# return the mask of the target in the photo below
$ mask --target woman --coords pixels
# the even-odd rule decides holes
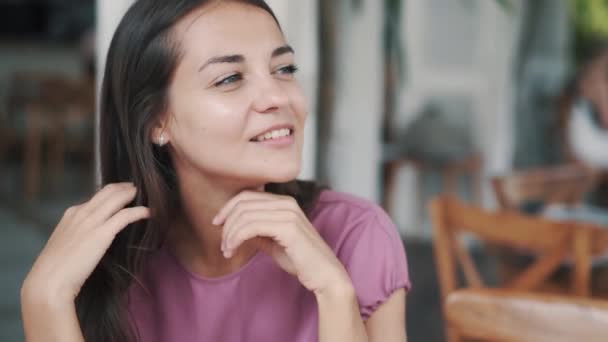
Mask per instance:
[[[562,142],[562,152],[567,161],[580,163],[590,168],[603,172],[608,166],[608,155],[606,151],[608,146],[608,49],[605,42],[598,41],[594,44],[595,48],[587,53],[572,80],[568,83],[559,99],[559,135]],[[603,211],[608,205],[608,185],[602,176],[589,199],[591,203],[599,208],[589,207],[593,212],[597,211],[597,217],[603,225],[606,221],[606,215]]]
[[[381,209],[363,200],[294,180],[299,173],[306,110],[303,95],[295,79],[294,50],[288,46],[271,9],[261,0],[206,1],[198,0],[139,0],[131,7],[116,31],[108,55],[101,100],[102,189],[86,203],[68,209],[22,285],[22,307],[27,341],[358,341],[404,341],[404,303],[409,284],[405,254],[393,224]]]
[[[578,160],[592,167],[603,169],[608,167],[608,155],[604,152],[608,144],[608,80],[607,76],[608,64],[608,51],[604,45],[593,52],[579,72],[572,85],[565,90],[565,98],[569,99],[568,104],[562,109],[567,112],[563,114],[566,125],[565,133],[567,145],[566,151],[570,158]]]

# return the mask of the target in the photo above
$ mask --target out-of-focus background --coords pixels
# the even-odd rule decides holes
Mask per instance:
[[[439,214],[431,219],[427,206],[432,197],[449,196],[485,213],[524,217],[539,216],[539,225],[563,220],[597,228],[597,242],[608,227],[608,0],[340,0],[267,0],[282,23],[287,38],[296,51],[300,81],[310,100],[311,115],[308,125],[302,178],[315,178],[337,190],[350,192],[381,204],[395,221],[406,247],[413,289],[408,298],[407,330],[410,341],[443,341],[445,337],[442,303],[452,289],[445,265],[459,262],[476,268],[486,284],[499,285],[509,272],[522,271],[539,256],[524,243],[498,248],[489,243],[467,237],[463,248],[447,254],[440,251],[447,230]],[[112,31],[131,1],[89,0],[0,0],[0,341],[23,341],[19,310],[19,285],[65,208],[88,197],[95,187],[95,93]],[[604,244],[591,248],[587,280],[575,278],[585,272],[572,271],[572,263],[558,261],[552,288],[537,285],[533,290],[551,289],[552,294],[562,288],[567,294],[597,298],[608,295]],[[551,230],[523,230],[530,241],[553,241]],[[493,230],[491,216],[479,228]]]

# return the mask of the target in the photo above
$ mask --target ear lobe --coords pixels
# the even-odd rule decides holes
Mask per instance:
[[[159,126],[158,127],[154,127],[151,132],[151,136],[150,138],[153,143],[162,146],[169,142],[169,135],[165,127]]]

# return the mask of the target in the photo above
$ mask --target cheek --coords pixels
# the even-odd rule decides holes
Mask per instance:
[[[175,148],[195,159],[207,159],[207,155],[215,156],[222,151],[226,152],[233,146],[237,146],[243,139],[244,120],[242,116],[243,110],[237,101],[227,101],[214,96],[193,97],[196,101],[182,101],[179,106],[175,106],[175,119],[172,131]]]
[[[287,91],[291,100],[291,105],[297,120],[302,124],[304,123],[307,117],[308,113],[308,107],[307,100],[300,86],[297,83]]]

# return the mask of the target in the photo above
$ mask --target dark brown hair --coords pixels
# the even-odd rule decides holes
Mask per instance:
[[[118,342],[135,341],[137,334],[132,330],[127,309],[127,291],[146,259],[147,254],[158,249],[163,240],[166,228],[179,206],[179,197],[175,172],[166,148],[157,147],[150,142],[151,131],[155,121],[166,108],[168,88],[180,59],[180,47],[172,38],[172,29],[178,21],[194,10],[215,0],[139,0],[132,5],[120,23],[113,37],[107,57],[100,101],[100,146],[102,183],[131,182],[138,188],[138,194],[132,205],[143,205],[150,208],[152,215],[149,220],[132,224],[119,234],[83,286],[76,300],[77,312],[85,340],[89,342],[113,341]],[[313,182],[294,181],[283,184],[268,184],[265,191],[293,196],[306,213],[311,209],[321,188]],[[263,0],[232,0],[258,7],[268,12],[278,22],[273,12]]]

